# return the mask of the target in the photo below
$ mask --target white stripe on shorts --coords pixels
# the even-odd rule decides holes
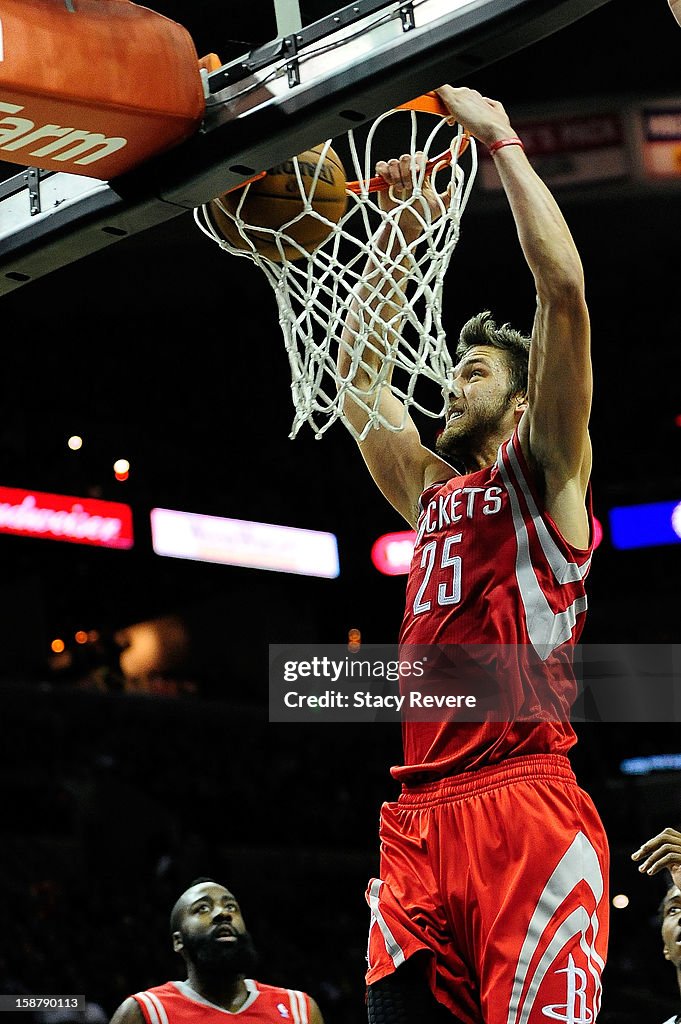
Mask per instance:
[[[382,879],[373,879],[370,886],[369,895],[369,901],[372,917],[370,932],[374,919],[377,924],[383,937],[386,950],[392,959],[395,968],[399,967],[405,960],[404,952],[393,935],[381,912],[379,898],[380,888],[384,884]]]

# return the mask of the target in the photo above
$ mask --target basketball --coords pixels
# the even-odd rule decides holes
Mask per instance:
[[[209,208],[216,228],[234,248],[250,251],[250,246],[237,227],[237,219],[244,233],[260,254],[276,262],[299,259],[313,250],[326,239],[347,208],[346,177],[342,162],[333,149],[319,145],[269,170],[265,176],[243,187],[226,193],[219,198],[227,214],[214,201]],[[271,232],[282,228],[287,238],[282,240],[280,251]],[[308,197],[315,213],[308,213],[296,220],[304,210]],[[295,161],[299,168],[300,182],[296,173]],[[288,239],[298,244],[286,244]]]

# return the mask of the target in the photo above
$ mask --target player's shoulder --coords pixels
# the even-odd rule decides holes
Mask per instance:
[[[119,1008],[115,1014],[121,1013],[120,1017],[112,1018],[111,1024],[146,1024],[146,1020],[155,1020],[158,1015],[157,1011],[159,1006],[168,1005],[175,1005],[177,1000],[181,1002],[183,998],[175,983],[170,981],[132,994]]]
[[[131,995],[122,1002],[113,1014],[110,1024],[145,1024],[144,1016],[140,1006],[135,996]]]

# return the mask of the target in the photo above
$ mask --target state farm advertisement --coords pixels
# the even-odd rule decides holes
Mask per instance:
[[[132,511],[128,505],[115,502],[61,495],[4,487],[0,487],[0,534],[8,534],[129,550],[134,545]]]

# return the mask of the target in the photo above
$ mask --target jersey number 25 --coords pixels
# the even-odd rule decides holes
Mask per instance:
[[[462,540],[462,533],[446,537],[442,545],[439,570],[449,570],[446,581],[439,583],[437,589],[437,605],[442,606],[456,605],[461,600],[461,557],[452,553],[453,547]],[[417,615],[430,610],[433,602],[424,598],[436,561],[438,544],[438,540],[432,540],[424,546],[422,553],[420,567],[425,570],[424,576],[413,603],[413,614]]]

